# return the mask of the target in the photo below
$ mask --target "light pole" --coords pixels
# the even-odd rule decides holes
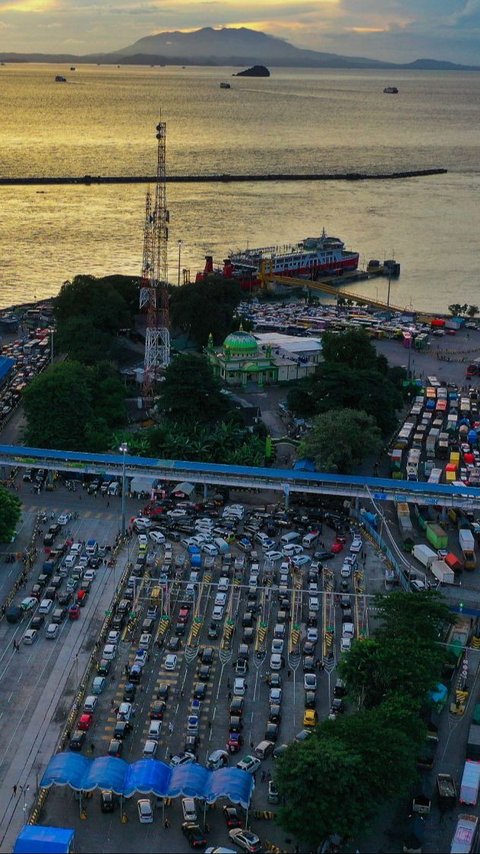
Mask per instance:
[[[122,472],[122,485],[121,508],[121,536],[123,537],[125,533],[125,459],[128,448],[127,444],[128,443],[124,442],[120,445],[119,449],[123,455]]]
[[[178,267],[177,282],[177,286],[180,286],[180,282],[181,262],[181,257],[182,241],[180,238],[178,241]]]
[[[24,824],[26,824],[27,801],[27,793],[29,790],[30,786],[27,784],[23,789],[23,806],[24,820]]]

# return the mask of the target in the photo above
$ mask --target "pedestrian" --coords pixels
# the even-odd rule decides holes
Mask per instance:
[[[228,700],[231,701],[232,699],[232,693],[230,689],[228,692]]]
[[[265,771],[262,771],[261,774],[261,781],[262,783],[265,782],[266,778],[266,774]]]
[[[125,675],[128,676],[129,674],[129,668],[128,664],[125,664],[124,671],[125,671]]]
[[[254,744],[253,740],[251,740],[250,743],[250,747],[253,751],[255,745]]]
[[[15,797],[17,793],[17,786],[15,783],[13,786],[13,793]]]
[[[291,676],[291,671],[289,670],[287,670],[287,678],[289,679]]]
[[[95,744],[92,742],[90,746],[90,750],[92,754],[94,754],[95,748]]]
[[[208,727],[211,732],[212,726],[212,721],[210,720],[208,720]]]
[[[115,698],[112,698],[110,702],[112,710],[115,706]]]
[[[231,685],[230,679],[228,677],[227,679],[227,689],[230,689]]]
[[[111,507],[110,506],[110,502],[108,499],[107,504],[107,508]]]
[[[170,827],[170,823],[168,818],[166,817],[164,820],[164,827],[165,829],[169,829]]]
[[[67,740],[70,740],[71,736],[71,732],[70,729],[67,729],[65,733],[65,735]]]

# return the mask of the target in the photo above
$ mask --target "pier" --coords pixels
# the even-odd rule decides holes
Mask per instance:
[[[188,175],[166,176],[166,181],[170,183],[223,183],[293,181],[344,181],[389,180],[422,177],[446,174],[448,170],[444,168],[431,168],[433,169],[416,170],[386,173],[319,173],[299,174],[295,173],[261,174],[238,174]],[[81,176],[36,176],[0,177],[0,186],[38,186],[61,185],[138,184],[144,183],[155,184],[157,179],[155,175],[145,176],[112,176],[88,175]]]

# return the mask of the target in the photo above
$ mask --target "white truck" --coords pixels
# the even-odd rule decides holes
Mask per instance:
[[[436,559],[430,565],[430,569],[432,573],[438,580],[441,584],[455,584],[455,576],[453,570],[446,564],[444,560]]]
[[[415,544],[412,553],[415,558],[426,568],[430,568],[432,563],[438,560],[438,554],[434,551],[428,546],[424,544]]]

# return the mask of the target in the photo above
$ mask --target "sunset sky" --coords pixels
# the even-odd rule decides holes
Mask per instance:
[[[250,27],[287,40],[298,47],[347,55],[406,62],[419,58],[445,59],[466,64],[480,64],[480,0],[222,0],[83,0],[0,0],[0,50],[26,52],[67,52],[79,54],[114,50],[130,44],[143,36],[167,30],[193,30],[206,26]]]

